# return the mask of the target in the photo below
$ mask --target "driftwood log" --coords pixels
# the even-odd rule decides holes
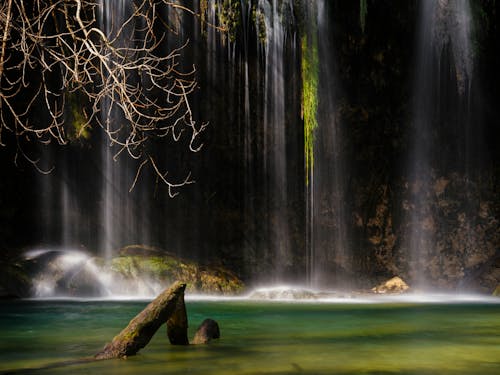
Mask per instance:
[[[103,350],[94,356],[95,359],[103,359],[122,358],[136,354],[139,350],[147,345],[153,336],[162,325],[169,321],[171,329],[167,328],[169,338],[172,343],[182,343],[187,342],[187,320],[184,302],[184,292],[186,285],[177,281],[173,286],[163,292],[155,299],[140,313],[129,322],[128,326],[121,331],[111,342],[105,346]],[[179,328],[174,325],[175,322],[185,322],[185,328]]]
[[[188,334],[188,321],[186,309],[184,301],[184,296],[177,299],[177,304],[175,309],[173,313],[167,321],[167,333],[169,340],[172,345],[189,345]]]

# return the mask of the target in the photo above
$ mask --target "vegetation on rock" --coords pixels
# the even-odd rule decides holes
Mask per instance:
[[[306,183],[309,183],[309,176],[313,169],[314,165],[314,153],[315,131],[318,126],[317,114],[318,106],[318,90],[319,68],[318,41],[316,15],[309,15],[312,24],[302,37],[302,43],[301,47],[302,57],[301,67],[302,77],[302,115],[304,123],[304,146],[306,177]]]

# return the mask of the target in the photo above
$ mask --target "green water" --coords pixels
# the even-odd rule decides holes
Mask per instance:
[[[136,356],[127,359],[78,364],[63,364],[59,362],[92,355],[125,326],[131,318],[145,306],[145,302],[10,301],[0,303],[0,372],[30,368],[37,374],[293,374],[453,374],[500,374],[500,304],[304,304],[231,301],[187,302],[191,336],[204,318],[211,317],[219,322],[222,338],[217,342],[201,346],[177,347],[169,345],[163,327],[156,335],[150,344]]]

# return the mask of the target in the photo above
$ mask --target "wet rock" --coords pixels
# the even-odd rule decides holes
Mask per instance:
[[[218,266],[211,266],[207,267],[203,267],[198,274],[199,280],[199,289],[204,292],[220,294],[231,294],[240,293],[244,288],[243,282],[234,274],[225,268]]]
[[[143,255],[124,255],[112,259],[110,270],[114,278],[122,280],[124,284],[137,283],[143,281],[146,285],[159,286],[171,283],[175,280],[184,280],[187,285],[187,290],[191,292],[198,292],[216,294],[235,294],[243,291],[244,285],[240,279],[229,271],[221,267],[207,266],[201,266],[195,262],[176,257],[165,252],[152,255],[145,255],[151,252],[146,251]],[[137,254],[138,247],[129,247]]]
[[[29,297],[32,293],[32,282],[25,267],[17,259],[13,259],[5,262],[0,261],[0,299],[12,299]]]
[[[215,320],[211,319],[205,319],[202,323],[198,328],[193,339],[192,344],[197,345],[202,344],[206,344],[212,340],[220,338],[220,332],[218,324]]]
[[[382,294],[398,294],[403,293],[409,290],[409,286],[399,277],[396,276],[375,287],[371,289],[373,293]]]
[[[83,297],[97,297],[105,295],[104,287],[95,271],[86,267],[86,265],[82,265],[82,267],[67,273],[63,275],[60,279],[56,280],[56,283],[54,291],[56,295],[76,296]]]
[[[500,297],[500,283],[493,292],[492,295],[496,297]]]

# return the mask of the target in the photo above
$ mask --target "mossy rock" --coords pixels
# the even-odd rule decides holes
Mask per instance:
[[[209,267],[204,269],[200,273],[200,289],[204,292],[226,294],[241,293],[244,288],[244,284],[239,278],[229,271],[221,267]]]
[[[190,292],[213,293],[218,294],[234,294],[242,292],[244,285],[240,279],[228,270],[220,266],[202,267],[194,262],[185,260],[166,253],[156,253],[152,256],[141,255],[119,256],[111,260],[110,271],[119,277],[127,280],[142,279],[146,279],[153,280],[162,284],[169,284],[176,280],[183,280],[187,285],[187,290]]]

